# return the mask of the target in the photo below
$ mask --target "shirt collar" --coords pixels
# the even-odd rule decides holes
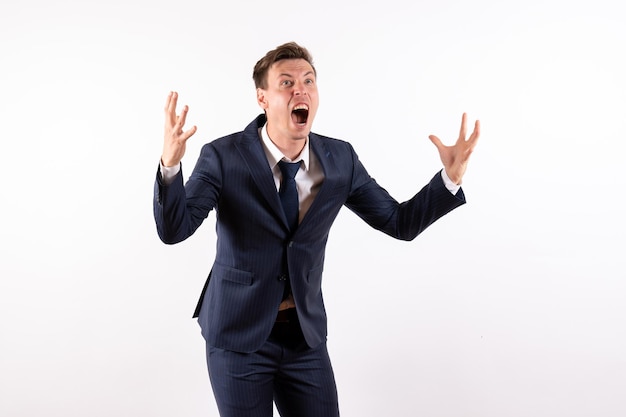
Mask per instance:
[[[271,140],[267,132],[267,122],[260,130],[260,134],[264,148],[269,164],[272,169],[277,165],[279,161],[283,159],[289,162],[295,162],[302,161],[303,169],[308,171],[309,167],[309,154],[310,150],[308,136],[304,146],[300,154],[293,160],[291,160],[284,155]]]

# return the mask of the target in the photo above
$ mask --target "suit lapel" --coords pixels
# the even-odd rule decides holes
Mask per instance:
[[[300,226],[306,225],[311,217],[316,213],[320,205],[327,201],[327,195],[334,185],[337,177],[337,166],[333,155],[324,142],[319,136],[310,132],[309,137],[311,150],[315,155],[320,166],[324,174],[324,179],[317,194],[308,211],[302,221]]]
[[[255,183],[270,206],[282,220],[287,228],[287,222],[278,195],[272,172],[269,167],[268,162],[259,137],[258,129],[263,126],[266,120],[264,114],[258,116],[256,120],[249,124],[244,131],[235,144],[248,168]]]
[[[258,116],[256,120],[249,124],[238,139],[235,144],[250,172],[254,181],[271,208],[282,221],[284,226],[288,228],[287,221],[282,208],[272,173],[269,167],[265,153],[259,137],[258,129],[267,121],[264,114]],[[324,178],[317,195],[297,230],[299,230],[308,223],[308,219],[319,209],[319,205],[328,200],[326,195],[336,187],[339,176],[338,167],[334,156],[323,140],[316,134],[310,133],[309,137],[310,143],[310,149],[315,155],[324,173]]]

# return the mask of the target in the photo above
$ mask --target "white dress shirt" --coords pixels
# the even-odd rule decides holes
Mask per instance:
[[[300,154],[293,160],[285,157],[275,144],[271,140],[267,132],[267,124],[258,130],[262,140],[263,148],[268,161],[269,166],[272,171],[277,191],[280,189],[280,184],[282,180],[282,174],[278,164],[281,159],[287,162],[301,162],[300,168],[296,174],[295,178],[299,201],[299,223],[310,207],[319,190],[324,178],[324,173],[314,152],[310,150],[308,137]]]

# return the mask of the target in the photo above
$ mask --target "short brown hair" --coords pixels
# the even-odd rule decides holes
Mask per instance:
[[[311,55],[306,48],[303,47],[294,42],[290,42],[279,46],[273,50],[269,51],[266,55],[257,62],[253,71],[253,78],[256,88],[267,89],[267,74],[271,66],[276,62],[286,59],[303,59],[311,65],[315,74],[316,72]]]

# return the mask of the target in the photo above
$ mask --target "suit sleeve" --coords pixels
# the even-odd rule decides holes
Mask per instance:
[[[157,173],[154,188],[153,210],[158,234],[163,243],[172,244],[181,242],[193,234],[215,206],[217,202],[221,185],[221,172],[219,160],[212,146],[208,143],[204,147],[188,182],[183,184],[182,168],[174,178],[172,183],[168,185],[164,183],[159,169]]]
[[[352,149],[353,161],[353,174],[350,194],[345,205],[371,226],[397,239],[406,240],[412,240],[434,222],[452,210],[465,203],[465,197],[461,188],[455,196],[447,189],[439,172],[416,194],[411,199],[400,203],[390,196],[388,192],[371,178]]]

